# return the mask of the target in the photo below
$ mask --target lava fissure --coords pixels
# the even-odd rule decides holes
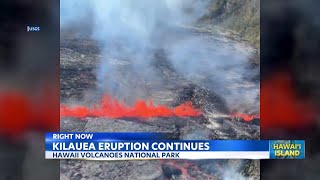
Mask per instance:
[[[73,107],[65,105],[61,105],[60,110],[60,117],[74,117],[78,118],[93,117],[118,118],[142,118],[167,117],[197,117],[202,115],[202,112],[193,106],[192,102],[188,101],[176,107],[169,107],[162,105],[154,105],[152,101],[139,100],[131,106],[128,106],[118,100],[107,95],[104,95],[100,103],[101,104],[95,104],[91,107],[83,106],[78,105]],[[236,118],[240,118],[247,122],[260,117],[259,115],[251,115],[239,113],[235,113],[230,116]]]
[[[249,122],[247,121],[251,121],[255,119],[260,119],[260,115],[252,115],[239,113],[235,113],[230,116],[234,118],[239,118],[244,119],[242,120]]]
[[[106,95],[101,100],[100,104],[95,104],[91,107],[81,106],[70,107],[65,105],[61,105],[60,110],[60,117],[75,117],[79,118],[90,117],[95,117],[118,118],[132,117],[141,118],[164,117],[171,117],[175,116],[180,117],[196,117],[202,115],[201,111],[193,107],[192,102],[186,102],[176,107],[172,108],[162,105],[154,105],[152,101],[147,102],[143,100],[138,100],[133,106],[128,106],[116,99],[110,97],[110,96]]]

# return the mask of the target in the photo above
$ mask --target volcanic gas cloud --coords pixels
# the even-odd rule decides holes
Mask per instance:
[[[170,117],[174,116],[181,117],[194,117],[202,115],[200,111],[194,108],[191,102],[186,102],[176,107],[171,108],[161,105],[158,106],[154,105],[152,101],[147,102],[143,100],[138,100],[133,106],[128,106],[116,99],[106,95],[101,100],[100,104],[95,104],[91,107],[81,106],[70,107],[65,105],[61,105],[60,110],[60,117],[76,117],[80,118],[87,117],[97,117],[116,118],[133,117],[140,118],[163,117]]]

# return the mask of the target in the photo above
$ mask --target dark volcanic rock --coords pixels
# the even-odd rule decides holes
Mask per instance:
[[[85,130],[85,126],[87,122],[82,120],[80,120],[76,118],[62,118],[60,122],[60,131],[63,132],[83,132]]]
[[[102,179],[107,180],[122,180],[126,179],[139,180],[146,180],[157,179],[162,176],[161,162],[157,161],[129,161],[107,162],[81,161],[69,161],[63,160],[65,161],[61,161],[61,167],[63,174],[71,179],[76,179],[81,175],[83,179],[98,180]]]
[[[176,100],[179,104],[186,101],[191,101],[196,108],[200,108],[202,110],[206,112],[216,112],[228,114],[228,109],[223,99],[213,92],[208,89],[206,89],[195,84],[188,84],[188,85],[177,88],[175,92],[179,95],[178,96]]]
[[[259,139],[260,130],[258,121],[250,123],[239,120],[233,119],[228,116],[229,110],[224,99],[215,93],[213,89],[209,89],[196,81],[192,81],[176,72],[168,60],[164,50],[156,50],[154,54],[150,54],[150,66],[141,73],[132,68],[132,60],[105,56],[106,65],[111,67],[109,83],[110,87],[102,90],[96,90],[97,81],[96,72],[98,63],[101,58],[100,51],[96,42],[91,40],[87,37],[71,35],[73,34],[62,34],[61,59],[61,102],[69,104],[80,104],[88,106],[100,98],[102,94],[106,92],[115,97],[121,96],[122,100],[129,104],[140,98],[153,100],[154,104],[161,104],[169,106],[176,106],[190,100],[194,106],[203,112],[202,116],[190,118],[181,118],[177,117],[144,119],[132,118],[113,119],[96,117],[78,118],[61,118],[61,131],[110,132],[162,132],[168,134],[169,139],[178,140],[229,139]],[[103,179],[118,180],[125,180],[152,179],[156,180],[179,179],[235,179],[258,179],[260,171],[258,161],[226,160],[170,161],[119,161],[115,162],[77,161],[62,160],[60,166],[62,179],[87,179],[98,180]],[[220,45],[230,46],[230,42],[222,38]]]
[[[170,126],[160,127],[162,126],[155,126],[151,124],[146,124],[142,122],[144,121],[138,122],[140,121],[132,121],[116,119],[95,118],[88,118],[84,119],[87,121],[84,131],[89,132],[158,132],[172,134],[176,134],[177,130],[175,126],[168,127]]]

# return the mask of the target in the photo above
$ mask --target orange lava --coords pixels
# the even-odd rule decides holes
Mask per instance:
[[[142,100],[137,101],[133,106],[127,106],[123,103],[111,97],[106,95],[101,100],[100,104],[96,104],[91,107],[81,106],[70,107],[65,105],[61,105],[60,110],[60,117],[75,117],[79,118],[90,117],[96,117],[117,118],[132,117],[141,118],[164,117],[170,117],[174,116],[181,117],[193,117],[200,116],[201,112],[193,107],[192,102],[186,102],[176,107],[172,108],[167,107],[162,105],[156,106],[151,100],[148,104],[146,101]]]
[[[287,72],[283,71],[283,72],[274,73],[273,75],[263,81],[261,85],[261,128],[262,132],[270,131],[274,128],[283,129],[298,129],[306,127],[311,126],[315,123],[316,115],[316,106],[311,103],[311,99],[303,99],[299,97],[296,92],[292,76]]]
[[[237,118],[242,118],[243,120],[248,122],[251,121],[256,118],[260,118],[260,115],[252,115],[239,113],[235,113],[231,115],[232,117]]]
[[[16,90],[6,91],[0,91],[0,135],[15,139],[24,136],[24,134],[30,131],[38,131],[42,132],[53,131],[58,131],[60,127],[59,114],[59,94],[57,88],[47,87],[42,87],[42,89],[38,92],[36,96],[31,96],[30,94],[23,91]]]
[[[199,168],[196,164],[189,162],[191,161],[183,160],[160,160],[161,164],[165,164],[175,168],[176,169],[178,169],[181,173],[181,177],[182,179],[195,180],[199,179],[199,176],[201,176],[201,179],[212,180],[214,180],[219,179],[215,176],[217,175],[208,174],[205,172],[199,169]],[[219,164],[215,164],[215,166],[218,170],[222,171],[223,170],[221,166]],[[193,170],[192,176],[191,175],[189,171],[192,170]],[[197,176],[197,178],[193,177],[193,176]]]

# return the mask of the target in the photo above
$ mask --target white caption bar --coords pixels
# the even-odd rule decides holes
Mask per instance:
[[[46,151],[46,156],[45,154],[46,159],[71,159],[94,160],[139,160],[162,159],[189,159],[193,160],[208,159],[269,159],[269,151],[220,151],[200,152],[202,151],[186,152],[181,151],[179,152],[140,152],[142,151],[137,152],[133,151],[129,152],[124,151],[116,152],[87,151],[75,151],[71,152],[59,151]]]

